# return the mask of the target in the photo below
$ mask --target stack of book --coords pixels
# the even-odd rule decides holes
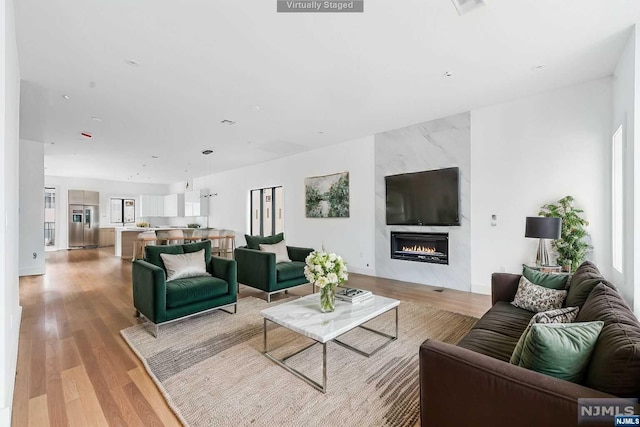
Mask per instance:
[[[367,299],[372,297],[373,295],[371,291],[354,288],[341,288],[336,294],[336,298],[345,301],[353,303],[360,302]]]

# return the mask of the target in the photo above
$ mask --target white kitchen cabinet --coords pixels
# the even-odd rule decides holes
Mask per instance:
[[[138,215],[141,217],[160,217],[164,216],[164,195],[142,195],[141,198],[140,214]]]
[[[196,190],[184,193],[184,216],[207,216],[208,214],[209,198],[201,197],[208,194],[208,190],[203,189],[201,190]]]
[[[171,194],[164,196],[164,217],[181,217],[185,216],[185,194]]]

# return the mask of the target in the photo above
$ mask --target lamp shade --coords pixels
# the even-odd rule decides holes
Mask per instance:
[[[562,222],[560,218],[548,217],[526,217],[525,237],[547,239],[558,239],[561,234],[561,230]]]

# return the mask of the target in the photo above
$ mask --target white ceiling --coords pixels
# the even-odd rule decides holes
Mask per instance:
[[[487,0],[486,6],[460,17],[450,0],[364,0],[365,13],[303,14],[277,13],[275,0],[190,0],[182,2],[163,0],[15,0],[19,55],[22,77],[21,138],[45,142],[45,174],[156,183],[172,183],[335,143],[562,86],[611,75],[633,24],[640,19],[640,1],[630,0]],[[200,152],[210,147],[215,153],[206,158]],[[91,141],[80,137],[81,131],[93,134]],[[234,120],[236,125],[220,124],[223,119]]]

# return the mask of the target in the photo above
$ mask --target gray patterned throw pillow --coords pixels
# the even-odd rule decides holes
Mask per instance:
[[[561,308],[567,294],[566,290],[556,290],[547,288],[531,283],[526,277],[522,276],[520,280],[514,300],[511,304],[517,307],[534,312],[542,312]]]

